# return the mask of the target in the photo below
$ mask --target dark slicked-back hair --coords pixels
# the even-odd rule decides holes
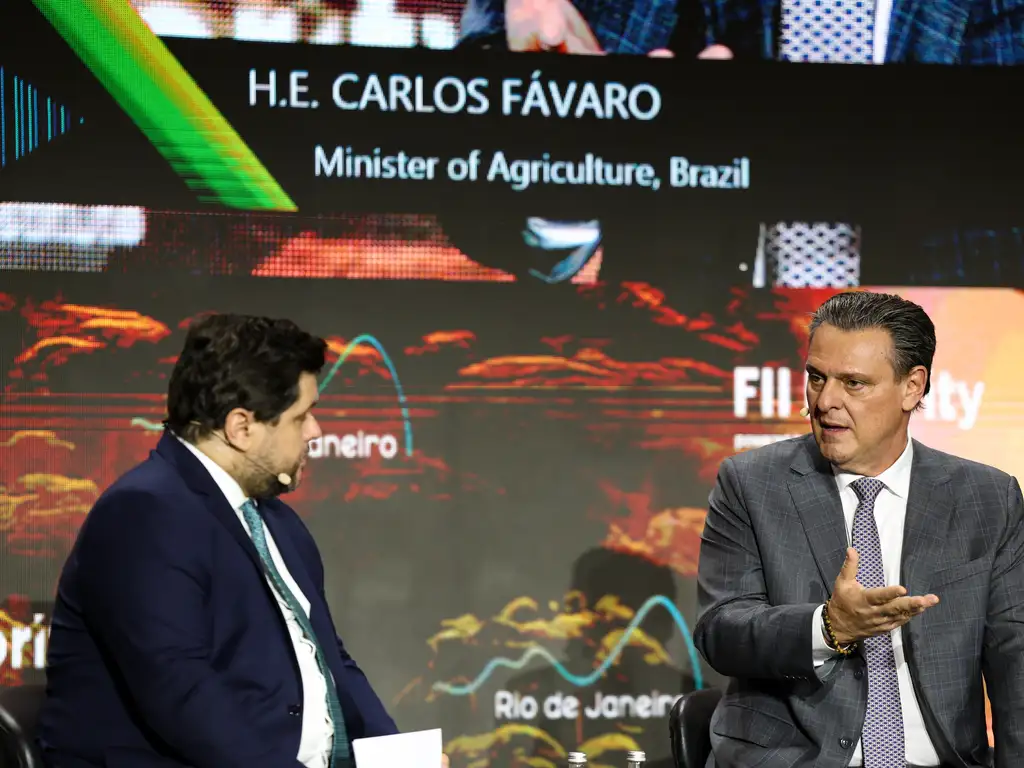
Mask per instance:
[[[219,314],[205,317],[191,326],[169,381],[166,427],[183,439],[194,442],[223,427],[228,414],[237,407],[252,411],[258,421],[273,424],[297,400],[299,380],[302,373],[319,374],[325,364],[326,342],[302,330],[290,320],[230,314]]]
[[[891,361],[896,377],[904,379],[915,366],[924,366],[927,372],[924,394],[927,395],[930,390],[932,364],[936,348],[936,335],[933,323],[921,306],[895,295],[862,291],[837,294],[824,302],[814,313],[810,326],[811,338],[820,325],[826,324],[843,331],[856,331],[881,328],[889,334],[893,345]]]

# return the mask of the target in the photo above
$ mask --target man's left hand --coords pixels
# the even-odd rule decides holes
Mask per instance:
[[[449,759],[447,755],[443,753],[442,755],[442,759],[441,764],[442,764],[442,768],[449,768]]]

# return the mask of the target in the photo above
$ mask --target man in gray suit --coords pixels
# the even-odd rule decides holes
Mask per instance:
[[[927,393],[936,341],[934,326],[921,307],[895,296],[855,291],[834,296],[818,309],[811,323],[807,394],[813,434],[731,457],[722,463],[710,500],[699,564],[700,615],[694,633],[695,645],[713,668],[732,680],[711,721],[712,765],[721,768],[841,767],[898,768],[917,766],[1020,768],[1024,763],[1024,503],[1017,480],[1001,471],[928,448],[908,436],[909,419]],[[992,704],[995,750],[988,749],[982,676]]]

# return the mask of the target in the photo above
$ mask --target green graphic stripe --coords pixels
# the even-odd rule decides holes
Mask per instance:
[[[250,210],[296,211],[297,207],[246,144],[131,5],[130,0],[32,0],[39,9],[169,163],[204,202],[216,202],[229,207]]]

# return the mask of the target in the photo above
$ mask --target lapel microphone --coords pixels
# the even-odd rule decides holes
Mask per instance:
[[[801,408],[800,412],[799,412],[801,417],[806,418],[810,415],[810,413],[808,408],[805,404],[805,406]]]

